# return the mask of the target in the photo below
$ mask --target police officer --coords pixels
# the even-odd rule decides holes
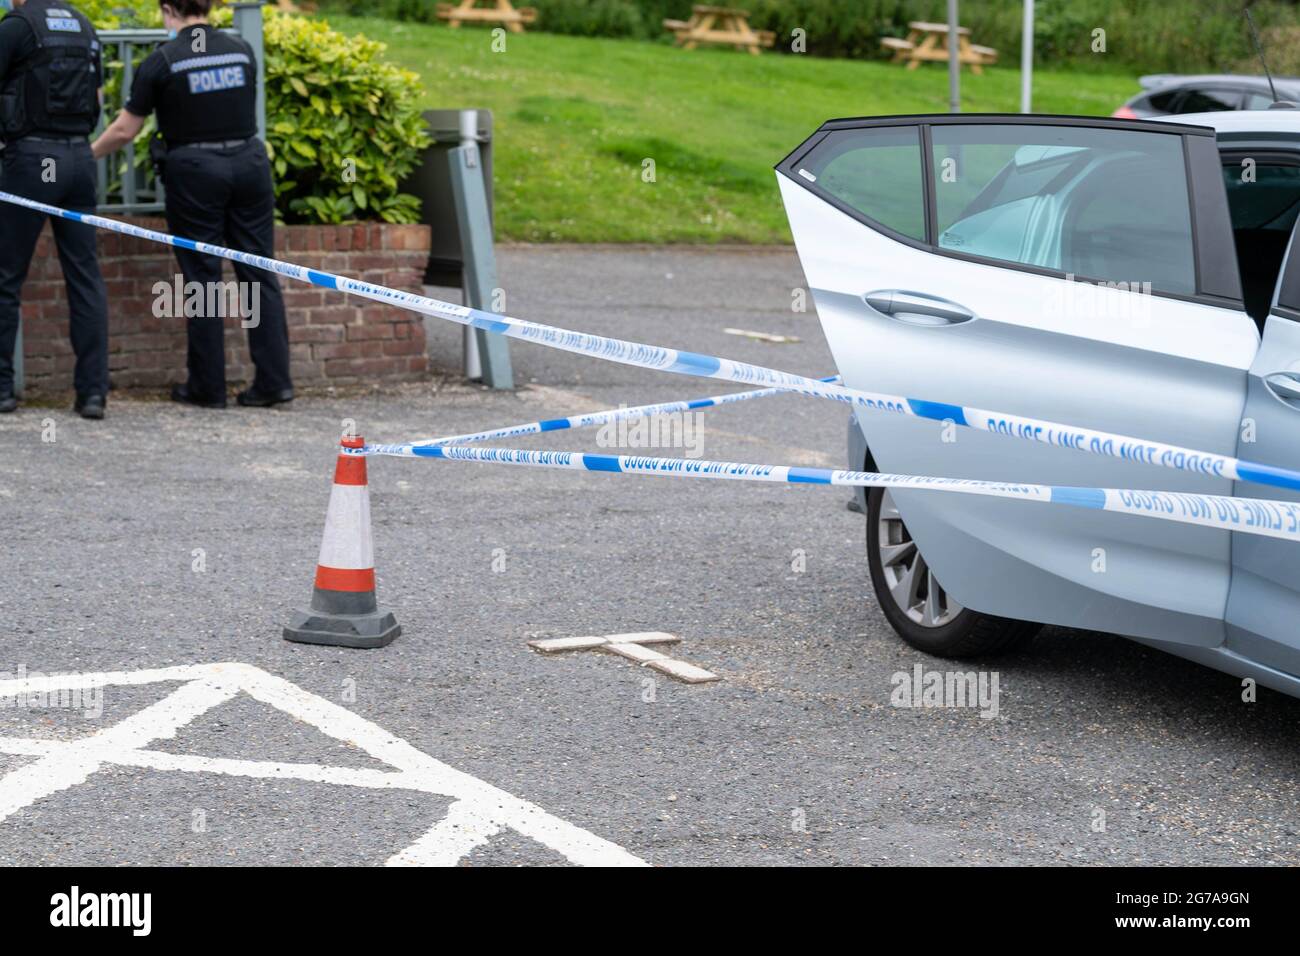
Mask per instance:
[[[0,8],[12,8],[0,23],[0,138],[5,144],[0,156],[0,190],[76,211],[94,213],[97,199],[96,168],[87,139],[99,119],[103,68],[99,40],[88,18],[62,0],[0,0]],[[95,228],[56,217],[51,224],[66,285],[70,316],[70,337],[75,355],[75,410],[87,419],[103,419],[108,388],[107,296],[97,259]],[[15,411],[13,355],[20,318],[21,291],[38,238],[47,217],[43,213],[0,202],[0,414]]]
[[[163,0],[160,5],[165,26],[175,37],[155,50],[138,68],[126,107],[92,146],[96,157],[113,152],[135,139],[149,113],[156,111],[165,153],[159,156],[166,193],[166,216],[171,233],[268,257],[273,255],[275,197],[266,148],[256,137],[256,65],[251,47],[240,38],[214,29],[207,21],[213,0]],[[257,372],[250,387],[236,396],[240,405],[266,407],[292,401],[287,328],[281,291],[275,275],[235,263],[234,270],[241,287],[240,302],[256,301],[248,327],[249,349]],[[207,314],[217,296],[204,294],[202,307],[192,310],[187,292],[188,382],[172,387],[173,400],[208,408],[226,407],[224,324],[220,316]],[[176,255],[189,290],[195,282],[207,291],[221,281],[222,259],[177,248]]]

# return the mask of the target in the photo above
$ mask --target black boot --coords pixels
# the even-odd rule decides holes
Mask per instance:
[[[237,394],[237,401],[239,405],[249,407],[269,407],[279,404],[291,403],[294,397],[294,391],[290,388],[268,393],[262,392],[254,387],[250,388]]]
[[[74,411],[84,419],[99,420],[105,418],[106,406],[104,397],[98,394],[91,394],[83,397],[79,396],[74,405]]]
[[[224,396],[215,399],[203,397],[191,392],[187,384],[178,384],[171,387],[171,399],[176,402],[209,409],[225,409],[227,404]]]

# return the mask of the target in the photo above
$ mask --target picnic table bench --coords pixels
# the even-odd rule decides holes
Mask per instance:
[[[906,62],[909,70],[918,68],[922,62],[946,62],[948,58],[947,44],[949,31],[947,24],[922,21],[909,22],[909,34],[907,38],[885,37],[880,40],[881,47],[894,51],[892,62]],[[994,48],[972,44],[970,40],[970,29],[958,26],[958,59],[961,64],[970,66],[973,73],[982,75],[982,66],[997,62],[998,52]]]
[[[676,44],[687,49],[695,49],[699,43],[704,43],[733,46],[738,50],[744,50],[753,55],[759,55],[761,47],[772,47],[775,42],[775,33],[765,30],[755,31],[748,24],[749,11],[739,9],[707,5],[694,5],[690,19],[686,21],[667,19],[663,21],[664,27],[675,35]]]
[[[448,21],[449,28],[458,28],[464,22],[476,22],[496,24],[502,24],[512,33],[524,33],[524,25],[535,22],[537,12],[535,8],[527,7],[517,9],[512,6],[511,0],[488,0],[495,4],[490,7],[477,7],[479,0],[458,0],[457,4],[447,3],[438,3],[436,7],[437,18]]]

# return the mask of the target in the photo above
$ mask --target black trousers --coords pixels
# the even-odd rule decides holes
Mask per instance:
[[[74,385],[78,397],[108,394],[108,326],[107,295],[97,259],[95,227],[53,217],[52,229],[66,285],[70,316],[70,339],[76,357]],[[88,143],[27,138],[10,143],[0,153],[0,190],[79,212],[94,213],[96,205],[96,168]],[[46,215],[7,203],[0,203],[0,396],[12,393],[14,384],[14,349],[20,318],[21,292]]]
[[[264,144],[254,139],[237,148],[218,150],[182,146],[168,151],[165,164],[166,214],[170,231],[179,236],[269,257],[274,256],[274,194],[270,166]],[[282,294],[276,275],[235,262],[234,273],[246,290],[241,301],[257,301],[257,322],[248,328],[249,351],[256,369],[253,388],[266,393],[291,388],[287,326]],[[206,314],[215,297],[204,296],[204,308],[187,310],[189,390],[200,399],[217,399],[226,397],[224,327],[221,316]],[[206,289],[221,280],[223,259],[178,248],[175,253],[186,283],[198,282]]]

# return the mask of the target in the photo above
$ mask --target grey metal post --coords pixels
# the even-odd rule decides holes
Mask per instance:
[[[466,378],[472,381],[483,377],[477,330],[467,325],[463,330],[463,372]],[[459,112],[459,136],[461,149],[474,150],[473,159],[478,160],[478,147],[477,110],[467,109]],[[464,303],[470,304],[470,288],[474,283],[476,278],[472,273],[467,256],[462,275],[462,287],[464,294]],[[464,245],[468,245],[468,234],[463,227],[464,219],[462,223],[461,233]]]
[[[462,126],[462,133],[473,130],[472,137],[465,139],[463,145],[448,151],[451,184],[462,247],[464,285],[467,306],[484,311],[493,311],[493,295],[498,286],[491,222],[477,141],[477,110],[469,110],[472,127]],[[502,334],[467,328],[474,336],[466,338],[466,375],[470,375],[471,346],[480,365],[483,382],[495,389],[512,389],[514,385],[507,339]]]
[[[267,124],[265,89],[266,84],[263,33],[263,6],[266,0],[241,0],[230,5],[233,11],[233,27],[252,48],[257,67],[256,121],[259,138],[265,141]]]
[[[131,208],[135,206],[137,201],[135,154],[134,139],[125,145],[126,161],[125,170],[122,177],[122,198],[124,206]],[[134,65],[132,53],[133,44],[127,40],[121,40],[118,46],[120,60],[123,64],[122,90],[124,103],[129,96],[133,85],[134,75]]]
[[[1023,7],[1023,25],[1021,67],[1021,101],[1020,112],[1027,114],[1032,112],[1032,85],[1034,34],[1034,0],[1024,0]]]
[[[960,70],[958,25],[958,0],[948,0],[947,7],[948,33],[950,113],[960,113],[960,94],[959,90],[960,76]]]

